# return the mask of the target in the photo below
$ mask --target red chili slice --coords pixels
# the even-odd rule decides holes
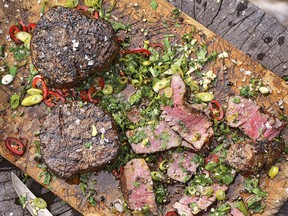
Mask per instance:
[[[121,50],[120,52],[121,54],[125,54],[138,53],[142,53],[148,55],[152,54],[151,53],[149,50],[142,48],[133,48],[135,49]]]
[[[66,102],[66,101],[64,97],[62,96],[63,95],[55,91],[49,90],[48,91],[48,96],[44,101],[44,102],[47,106],[52,107],[56,105],[55,102],[59,101],[59,98],[63,104],[64,103]]]
[[[69,90],[67,89],[61,89],[63,90],[59,89],[55,89],[56,92],[60,94],[64,97],[66,98],[67,97],[70,95],[69,92]]]
[[[218,163],[219,161],[219,159],[217,155],[215,154],[211,154],[208,156],[207,157],[205,160],[205,164],[209,164],[207,163],[212,162]]]
[[[121,166],[120,165],[119,170],[118,172],[116,168],[112,170],[112,174],[118,179],[120,178],[124,170],[123,166]]]
[[[5,140],[5,144],[6,146],[12,153],[20,156],[24,154],[26,149],[25,145],[18,139],[13,137],[7,137]]]
[[[105,82],[103,78],[101,77],[99,77],[99,86],[102,90],[104,88],[105,84]]]
[[[149,46],[155,48],[162,48],[160,49],[164,50],[164,45],[161,43],[150,43]]]
[[[19,23],[18,24],[22,27],[22,31],[27,32],[27,28],[25,24],[24,24],[22,20],[21,20],[17,22]]]
[[[62,102],[63,103],[67,102],[66,101],[64,97],[62,95],[55,91],[49,90],[48,91],[48,95],[50,96],[54,96],[54,97],[56,100],[57,101],[60,99]]]
[[[54,107],[55,105],[52,100],[52,98],[48,98],[48,100],[46,97],[46,99],[42,101],[49,107]]]
[[[93,16],[97,19],[99,19],[99,12],[98,11],[94,11],[93,14]]]
[[[88,98],[90,102],[94,103],[98,103],[101,101],[99,99],[95,99],[93,98],[93,94],[97,92],[97,89],[93,86],[91,86],[88,91]]]
[[[213,118],[219,121],[223,119],[224,115],[224,112],[222,107],[219,101],[217,100],[212,100],[211,102],[210,100],[209,106],[209,110],[210,108],[212,118]]]
[[[86,6],[79,5],[75,8],[78,10],[80,10],[87,11],[88,9],[88,7]]]
[[[32,82],[32,86],[33,88],[37,88],[37,83],[40,82],[42,87],[43,95],[43,100],[45,100],[47,98],[48,94],[48,89],[43,79],[39,76],[35,76]]]
[[[124,71],[120,71],[120,74],[118,74],[122,77],[126,76],[125,72]]]
[[[79,95],[83,102],[89,101],[88,94],[87,90],[81,90],[80,93],[80,95]]]
[[[178,214],[174,211],[170,211],[166,213],[165,216],[178,216]]]
[[[30,34],[36,27],[38,25],[34,23],[30,23],[27,28],[27,30]]]
[[[20,44],[23,42],[21,41],[15,37],[15,34],[19,32],[20,32],[20,30],[18,26],[14,25],[9,28],[9,33],[10,37],[15,43]]]

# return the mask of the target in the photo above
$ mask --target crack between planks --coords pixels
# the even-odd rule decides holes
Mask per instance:
[[[257,28],[260,24],[261,23],[263,18],[265,15],[264,13],[260,18],[258,24],[257,22],[251,33],[246,30],[246,31],[249,35],[248,36],[240,46],[241,51],[244,45],[245,43],[246,45],[246,42],[252,37],[250,36],[254,36],[253,35],[257,29]]]
[[[220,4],[217,13],[216,11],[216,16],[215,14],[211,21],[207,26],[208,29],[212,24],[213,24],[214,20],[219,14],[221,10],[222,6],[223,0],[220,0]]]

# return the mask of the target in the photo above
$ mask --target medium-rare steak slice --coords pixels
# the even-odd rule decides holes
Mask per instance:
[[[280,134],[286,124],[278,119],[270,113],[264,113],[260,111],[260,107],[255,104],[255,102],[250,99],[243,98],[238,96],[234,96],[229,98],[227,111],[226,112],[226,119],[229,126],[234,127],[238,127],[249,137],[254,140],[271,140]]]
[[[144,159],[133,159],[127,163],[124,167],[123,173],[121,177],[121,186],[125,198],[127,202],[129,207],[133,210],[141,210],[144,206],[148,206],[151,213],[158,215],[157,205],[155,201],[155,196],[153,190],[153,183],[148,165],[147,164]]]
[[[171,128],[182,137],[190,144],[190,148],[196,151],[200,150],[208,143],[210,139],[214,134],[211,121],[209,119],[204,113],[193,108],[185,105],[177,106],[172,107],[168,106],[163,107],[162,116]]]
[[[92,104],[86,104],[81,108],[76,101],[52,108],[51,112],[47,114],[45,118],[41,119],[42,123],[42,130],[40,135],[41,147],[41,153],[45,163],[50,171],[61,178],[67,179],[78,173],[99,170],[116,158],[118,149],[120,144],[119,137],[110,116],[99,107]]]
[[[213,193],[211,197],[204,196],[200,195],[201,196],[195,196],[183,195],[181,199],[172,206],[174,207],[177,211],[179,215],[193,216],[204,210],[205,210],[210,206],[216,201],[216,192],[219,190],[225,191],[229,188],[225,185],[221,186],[217,184],[212,185]]]
[[[190,105],[184,102],[184,95],[186,90],[184,82],[179,74],[172,75],[171,83],[171,87],[173,91],[172,96],[173,106],[169,106],[161,107],[162,111],[162,116],[169,126],[185,140],[189,143],[185,146],[194,150],[199,151],[204,145],[208,143],[210,139],[214,134],[212,127],[211,128],[212,124],[209,119],[202,111],[198,111]]]
[[[71,87],[80,81],[88,77],[95,72],[99,73],[111,63],[119,52],[119,46],[117,42],[115,34],[111,25],[106,21],[100,18],[96,19],[85,12],[74,9],[66,8],[58,6],[50,9],[40,19],[34,31],[30,46],[33,64],[35,65],[39,72],[45,79],[50,87],[61,88],[67,88]]]
[[[180,75],[179,74],[175,74],[172,76],[171,83],[171,87],[173,90],[172,98],[174,106],[175,105],[180,105],[184,103],[184,95],[186,91],[185,83],[183,81]]]
[[[231,96],[228,101],[228,106],[226,112],[226,119],[230,127],[238,127],[243,124],[247,122],[248,119],[259,110],[259,108],[251,99],[247,99],[239,96]],[[240,103],[237,101],[240,100]]]
[[[183,151],[185,152],[178,153],[176,152],[172,154],[173,161],[168,164],[167,175],[172,179],[185,183],[189,180],[196,171],[198,165],[193,162],[193,159],[195,155],[194,153],[187,151]]]
[[[284,142],[272,141],[260,141],[256,142],[251,140],[247,140],[237,143],[233,144],[229,149],[226,158],[229,165],[240,171],[251,173],[255,173],[260,170],[264,168],[268,168],[276,159],[280,157],[285,147]]]
[[[168,126],[166,122],[162,121],[159,122],[154,125],[149,125],[132,130],[126,132],[127,137],[130,144],[135,153],[140,154],[147,153],[151,153],[168,150],[174,147],[183,146],[188,146],[189,144],[184,141]]]

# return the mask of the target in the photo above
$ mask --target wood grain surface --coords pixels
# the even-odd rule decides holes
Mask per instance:
[[[268,69],[281,76],[288,75],[288,57],[287,53],[288,47],[288,29],[273,18],[247,0],[224,0],[218,1],[196,0],[168,0],[170,3],[179,8],[184,12],[203,25],[211,30],[255,60],[259,62]]]
[[[273,90],[272,94],[267,97],[261,96],[257,97],[257,102],[266,108],[273,107],[278,110],[279,100],[283,101],[284,113],[288,115],[288,95],[287,84],[277,75],[266,69],[243,53],[203,26],[184,14],[180,15],[184,20],[181,28],[177,28],[171,20],[170,28],[165,28],[162,24],[163,19],[170,20],[171,12],[174,8],[164,0],[158,0],[158,7],[156,11],[151,8],[149,0],[133,0],[133,2],[125,0],[120,0],[117,5],[117,9],[113,12],[115,17],[118,17],[120,21],[132,24],[132,30],[130,34],[133,36],[132,46],[139,46],[145,38],[155,42],[162,40],[165,34],[172,33],[179,37],[193,26],[197,29],[199,39],[208,44],[209,51],[216,51],[220,52],[225,51],[229,54],[229,58],[219,60],[207,66],[217,72],[218,77],[220,77],[218,86],[214,93],[217,97],[231,93],[239,93],[239,87],[249,82],[250,77],[263,78],[264,83],[268,85]],[[32,159],[35,149],[32,144],[34,140],[38,138],[33,135],[33,131],[37,131],[41,128],[38,119],[45,110],[45,106],[43,104],[32,107],[26,108],[21,107],[14,111],[9,108],[9,98],[12,93],[17,92],[18,88],[21,83],[20,76],[24,77],[28,75],[28,68],[23,67],[18,74],[12,86],[8,87],[0,86],[0,92],[1,98],[0,113],[1,117],[0,122],[2,126],[0,129],[0,154],[18,167],[37,181],[43,184],[43,179],[39,179],[38,177],[42,170],[36,167],[36,162]],[[53,179],[49,187],[51,191],[80,212],[85,215],[111,215],[109,209],[110,202],[122,196],[118,188],[118,182],[108,173],[103,172],[96,177],[98,181],[99,196],[102,192],[106,196],[106,200],[95,207],[87,205],[77,184],[72,185],[53,177]],[[14,4],[14,14],[10,13],[6,14],[4,10],[4,17],[10,21],[3,26],[9,27],[15,20],[15,14],[25,18],[27,22],[38,22],[40,7],[37,1],[25,0]],[[3,140],[8,136],[15,136],[22,135],[29,138],[29,150],[24,157],[16,157],[11,155],[3,146]],[[5,207],[4,215],[9,215],[10,211],[9,206],[4,204],[6,199],[8,202],[16,197],[15,193],[11,193],[11,198],[8,192],[12,190],[12,185],[7,175],[10,171],[11,167],[5,160],[1,159],[1,170],[0,185],[5,188],[0,193],[2,200],[0,207]],[[271,215],[277,212],[279,208],[287,199],[287,193],[276,191],[271,191],[266,201],[268,211],[262,215]],[[284,191],[286,188],[286,172],[283,172],[278,176],[285,180],[281,181],[276,178],[263,185],[267,190],[275,183],[280,190]],[[213,10],[205,12],[203,16],[207,13],[207,17],[215,17],[211,20],[206,22],[208,27],[213,26],[217,19],[216,18],[227,3],[220,1],[220,6],[215,0],[215,4],[219,6],[219,10],[214,14]],[[71,215],[75,213],[70,210],[69,206],[63,205],[59,202],[54,214],[57,215],[56,211],[63,213],[67,210],[67,215]],[[201,5],[201,0],[190,2],[195,8],[194,12],[201,14],[197,7],[197,4]],[[237,11],[246,11],[248,3],[244,1],[242,10],[239,5]],[[151,31],[146,37],[141,30],[142,27]],[[234,85],[230,88],[226,85],[227,81],[231,81]],[[281,76],[286,72],[282,70],[276,73]],[[245,75],[244,71],[252,71],[250,76]],[[182,1],[181,7],[185,10],[185,1]],[[249,42],[249,38],[243,43],[242,48]],[[21,111],[25,112],[23,116],[18,116]],[[285,170],[286,164],[284,162],[282,171]],[[230,26],[226,32],[232,31]],[[270,200],[276,200],[277,205]],[[4,29],[7,35],[7,28]],[[22,10],[17,11],[17,7]],[[234,35],[239,35],[234,31]],[[13,61],[9,56],[9,61]],[[27,214],[22,212],[20,215]],[[144,18],[149,21],[143,21]],[[237,23],[234,18],[233,22]],[[108,180],[110,184],[106,184]]]

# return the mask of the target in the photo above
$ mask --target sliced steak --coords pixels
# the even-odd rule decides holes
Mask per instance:
[[[240,126],[240,129],[249,137],[254,140],[257,140],[258,138],[262,139],[261,138],[260,136],[265,132],[266,128],[266,126],[265,125],[268,120],[267,116],[266,116],[258,111],[257,112],[250,116],[244,124]]]
[[[216,201],[216,193],[218,190],[222,190],[225,191],[229,188],[225,185],[223,185],[221,186],[217,184],[212,185],[213,193],[211,197],[201,196],[193,196],[183,195],[181,199],[172,206],[177,210],[177,211],[179,215],[190,215],[192,216],[199,213],[200,212],[207,209],[209,207]],[[189,207],[191,207],[191,204],[195,207],[191,208]]]
[[[238,127],[243,124],[247,122],[247,120],[251,118],[252,115],[256,113],[259,109],[259,107],[250,99],[243,98],[239,96],[233,96],[229,98],[228,102],[228,106],[226,112],[226,119],[230,127]],[[234,101],[236,100],[240,100],[240,103],[235,103]]]
[[[51,112],[46,117],[42,119],[42,133],[40,134],[41,148],[41,153],[45,163],[51,172],[61,178],[67,179],[78,173],[80,173],[99,170],[116,158],[120,143],[118,135],[111,117],[100,108],[92,104],[86,104],[81,108],[79,107],[76,101],[52,108]],[[94,134],[96,127],[97,134],[92,137],[92,131],[94,127]]]
[[[147,164],[144,159],[133,159],[127,163],[124,167],[123,173],[121,177],[121,186],[125,198],[129,207],[133,210],[140,210],[146,205],[148,205],[150,212],[157,215],[158,211],[157,209],[157,205],[155,201],[155,196],[153,190],[153,183],[148,165]]]
[[[85,12],[74,9],[66,8],[58,6],[50,9],[40,19],[33,33],[31,44],[31,48],[32,62],[51,87],[60,88],[67,88],[71,87],[80,81],[87,78],[93,73],[99,73],[109,66],[117,55],[119,51],[119,46],[117,42],[115,34],[111,25],[106,21],[100,18],[96,19]]]
[[[184,84],[183,80],[179,74],[176,74],[172,75],[171,83],[171,87],[173,91],[172,98],[174,106],[175,105],[180,105],[184,103],[184,95],[186,91],[185,82]]]
[[[276,159],[280,157],[285,147],[284,142],[270,141],[261,141],[255,142],[251,140],[247,140],[249,141],[245,141],[233,144],[229,149],[226,158],[229,165],[240,171],[251,173],[255,173],[260,170],[264,168],[268,168]]]
[[[190,105],[184,102],[184,95],[186,90],[184,82],[179,74],[172,75],[171,83],[171,87],[173,90],[172,98],[173,100],[173,107],[168,106],[162,107],[162,116],[169,126],[185,140],[190,144],[185,146],[198,152],[210,139],[214,133],[212,128],[212,124],[209,119],[205,114],[205,113],[194,108]]]
[[[204,113],[193,108],[185,105],[177,106],[172,107],[168,106],[163,107],[162,116],[171,128],[182,137],[190,144],[190,148],[196,151],[200,150],[208,143],[210,139],[214,134],[211,121],[209,119]]]
[[[176,152],[172,154],[172,156],[173,162],[172,162],[168,164],[167,175],[172,179],[185,183],[189,180],[196,171],[198,165],[193,162],[193,159],[195,155],[194,153],[187,151],[183,151],[185,152],[178,153]]]
[[[182,140],[164,121],[160,121],[160,122],[154,125],[149,125],[132,130],[126,132],[127,137],[130,144],[132,148],[137,154],[150,153],[158,152],[167,150],[171,148],[181,146],[186,141],[182,141]]]
[[[250,99],[243,98],[238,96],[234,96],[229,98],[227,111],[226,112],[226,119],[228,123],[231,127],[238,127],[249,137],[254,140],[271,140],[280,134],[284,127],[285,127],[286,123],[282,122],[270,113],[264,113],[260,111],[260,107],[255,104],[255,102]],[[239,103],[235,103],[235,98],[241,101]]]

